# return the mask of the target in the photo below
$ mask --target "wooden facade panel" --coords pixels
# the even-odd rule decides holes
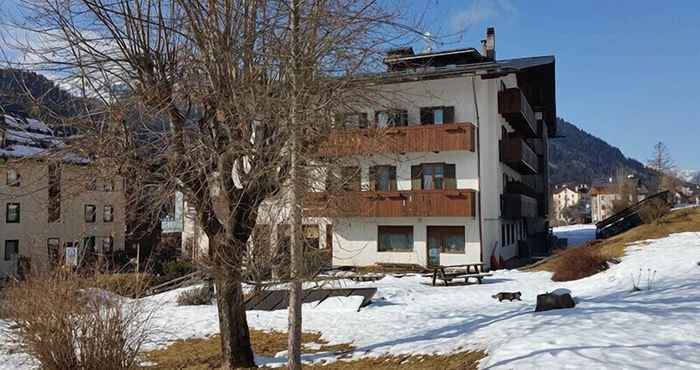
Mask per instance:
[[[514,137],[512,138],[506,138],[500,141],[500,157],[501,161],[522,174],[528,175],[537,173],[540,168],[539,158],[533,149],[521,138]]]
[[[538,136],[537,121],[533,110],[522,91],[518,88],[509,88],[498,92],[498,111],[509,123],[512,127],[524,136],[529,137],[534,137]]]
[[[506,219],[511,219],[532,218],[537,217],[538,211],[538,203],[536,199],[522,194],[504,193],[501,198],[501,209],[502,217]]]
[[[321,146],[321,155],[345,156],[381,153],[398,153],[452,151],[462,150],[475,151],[475,129],[473,124],[468,122],[451,124],[382,128],[384,129],[373,128],[338,130],[331,133],[326,144]]]
[[[468,189],[459,190],[409,191],[385,192],[349,192],[327,193],[307,193],[306,202],[305,216],[316,217],[475,217],[475,191]]]

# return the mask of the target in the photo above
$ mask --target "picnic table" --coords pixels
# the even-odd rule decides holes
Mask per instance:
[[[454,279],[464,279],[466,284],[470,278],[476,279],[478,284],[481,284],[483,278],[492,275],[484,271],[484,263],[470,263],[472,264],[448,265],[430,266],[433,271],[432,276],[432,285],[435,286],[438,279],[444,282],[445,286]]]

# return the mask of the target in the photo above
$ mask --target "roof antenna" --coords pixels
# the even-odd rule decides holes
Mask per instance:
[[[423,50],[423,53],[431,53],[433,49],[433,40],[432,36],[430,32],[424,32],[421,36],[426,44],[426,49]]]

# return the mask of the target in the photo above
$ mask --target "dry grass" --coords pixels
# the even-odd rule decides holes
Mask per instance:
[[[152,333],[149,322],[153,312],[140,305],[130,304],[127,310],[124,301],[88,288],[95,285],[93,280],[67,273],[28,276],[26,280],[11,284],[4,293],[7,303],[3,307],[6,316],[14,324],[6,330],[0,330],[0,336],[4,336],[11,347],[32,357],[40,364],[42,369],[52,370],[65,369],[134,369],[143,344]]]
[[[476,369],[479,361],[485,357],[485,353],[478,351],[463,352],[447,355],[426,355],[391,357],[387,356],[349,361],[342,360],[336,362],[305,365],[304,369],[344,370],[348,369],[385,370],[401,368],[411,370],[436,369],[467,370]],[[184,340],[176,342],[165,349],[146,353],[146,360],[158,364],[152,369],[179,369],[194,370],[215,369],[221,367],[219,336],[214,336],[209,338]],[[267,332],[256,330],[251,330],[251,339],[255,353],[263,356],[272,357],[279,352],[286,350],[287,342],[287,334],[283,332]],[[306,345],[303,350],[304,354],[323,353],[329,352],[341,355],[351,353],[355,348],[348,344],[330,345],[322,339],[320,333],[304,333],[301,340],[305,344],[321,344],[320,348],[311,349]]]
[[[580,253],[584,255],[607,261],[619,258],[623,256],[628,245],[635,242],[651,239],[657,239],[665,237],[673,233],[690,232],[700,232],[700,208],[695,208],[671,212],[663,217],[657,223],[643,224],[626,232],[611,238],[590,243],[587,245],[558,254],[538,265],[523,270],[528,271],[548,271],[561,276],[570,275],[575,279],[596,274],[595,264],[586,263],[587,267],[593,266],[586,275],[580,272],[575,274],[565,271],[569,269],[582,270],[580,266],[575,266],[575,257]]]
[[[601,253],[598,248],[592,247],[582,247],[580,248],[568,249],[557,254],[556,261],[556,268],[553,270],[552,281],[568,281],[580,279],[594,274],[607,269],[607,262],[609,258]]]

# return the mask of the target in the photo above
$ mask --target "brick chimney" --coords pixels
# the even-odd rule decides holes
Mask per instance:
[[[484,47],[485,51],[485,57],[494,60],[496,59],[495,42],[496,44],[495,35],[495,27],[488,27],[486,33],[486,38],[485,43],[481,43]]]

